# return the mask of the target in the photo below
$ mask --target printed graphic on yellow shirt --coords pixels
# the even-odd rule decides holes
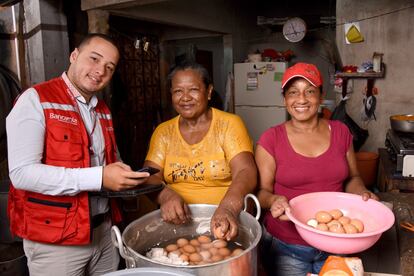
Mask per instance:
[[[171,163],[170,166],[172,170],[170,174],[167,175],[172,178],[173,182],[182,181],[187,181],[190,179],[193,181],[203,181],[205,180],[204,171],[205,173],[205,168],[202,161],[199,162],[191,166],[187,166],[186,164],[178,163]]]

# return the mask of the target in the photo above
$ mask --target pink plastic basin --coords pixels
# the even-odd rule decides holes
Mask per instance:
[[[367,249],[377,242],[383,232],[391,228],[395,220],[394,214],[390,209],[380,202],[370,199],[367,201],[363,201],[361,196],[347,193],[335,192],[319,192],[305,194],[294,198],[289,201],[291,209],[285,213],[295,225],[298,232],[303,239],[312,246],[326,252],[337,254],[351,254],[360,252]],[[344,215],[353,218],[360,219],[364,224],[364,232],[356,234],[340,234],[318,230],[306,224],[309,219],[314,218],[315,213],[322,210],[329,211],[333,209],[340,209]]]

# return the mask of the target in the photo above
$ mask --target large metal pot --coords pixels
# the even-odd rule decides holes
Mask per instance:
[[[212,216],[217,208],[217,205],[197,204],[189,205],[193,218],[192,221],[183,225],[176,225],[164,222],[161,217],[160,210],[154,211],[130,223],[121,235],[119,229],[115,226],[112,227],[112,239],[115,246],[119,248],[120,255],[126,260],[126,264],[128,268],[142,267],[168,267],[189,273],[194,275],[207,276],[215,275],[226,276],[238,276],[257,275],[257,246],[262,234],[261,226],[258,222],[260,215],[260,205],[257,199],[254,195],[249,194],[245,198],[244,202],[245,206],[248,198],[253,199],[256,204],[257,210],[256,218],[246,212],[246,206],[239,216],[239,233],[235,241],[241,244],[245,249],[243,253],[237,256],[218,262],[210,264],[187,266],[174,265],[157,262],[150,259],[145,256],[146,251],[158,244],[185,236],[200,235],[210,231],[210,221]]]
[[[391,128],[395,131],[414,133],[414,114],[405,114],[401,115],[394,115],[390,116],[390,120]]]

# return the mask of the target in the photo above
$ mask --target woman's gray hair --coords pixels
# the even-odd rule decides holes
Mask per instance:
[[[201,75],[203,83],[204,83],[206,88],[211,84],[212,84],[212,81],[210,76],[206,68],[200,64],[192,61],[184,61],[172,68],[172,69],[168,75],[168,88],[170,89],[172,84],[172,80],[175,75],[178,71],[192,70],[196,71]]]

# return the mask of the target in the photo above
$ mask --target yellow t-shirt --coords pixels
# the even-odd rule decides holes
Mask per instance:
[[[252,142],[242,121],[237,115],[225,112],[212,108],[212,121],[206,136],[198,143],[190,146],[183,138],[179,130],[179,116],[174,118],[159,125],[152,135],[149,150],[145,159],[154,162],[164,169],[164,179],[169,186],[171,188],[184,198],[186,203],[194,203],[219,204],[231,183],[231,175],[230,160],[238,154],[242,152],[253,152]]]

